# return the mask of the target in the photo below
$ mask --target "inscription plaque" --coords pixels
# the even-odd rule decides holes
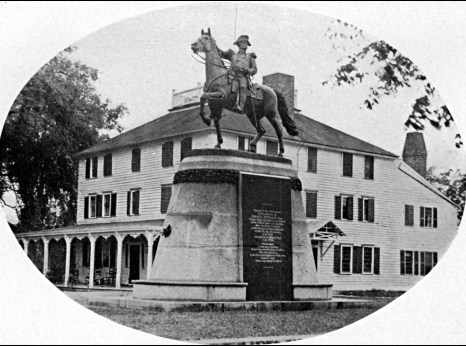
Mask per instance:
[[[241,184],[243,239],[243,265],[244,281],[248,283],[246,299],[254,301],[287,300],[293,300],[292,287],[292,247],[291,216],[291,179],[243,174]]]

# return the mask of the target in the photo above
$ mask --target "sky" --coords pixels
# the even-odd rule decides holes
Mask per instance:
[[[239,35],[248,34],[252,45],[248,50],[257,54],[258,73],[254,81],[262,83],[262,76],[277,72],[295,75],[295,87],[298,91],[298,107],[303,114],[401,156],[407,131],[414,131],[404,126],[414,100],[423,94],[418,88],[406,89],[393,96],[382,98],[374,110],[368,110],[363,103],[374,80],[369,77],[363,85],[339,87],[321,84],[336,72],[337,60],[347,53],[332,48],[333,42],[324,35],[329,28],[340,30],[332,18],[292,9],[246,3],[211,3],[191,6],[184,6],[134,17],[108,26],[74,43],[79,48],[71,57],[98,69],[100,73],[99,93],[116,103],[124,103],[128,108],[130,115],[120,121],[126,131],[166,114],[171,105],[172,89],[179,91],[191,88],[205,81],[205,67],[192,58],[190,46],[200,35],[202,29],[210,28],[220,49],[236,48],[232,44]],[[424,134],[428,153],[428,167],[433,166],[442,171],[450,169],[466,169],[465,151],[456,149],[454,139],[458,132],[455,126],[438,131],[427,124]],[[350,53],[356,48],[353,43],[340,41]],[[367,40],[376,40],[368,32],[364,31]],[[437,96],[437,103],[442,104],[442,100]]]

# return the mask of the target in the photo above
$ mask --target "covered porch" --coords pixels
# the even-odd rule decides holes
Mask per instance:
[[[149,278],[161,233],[164,220],[85,225],[27,233],[15,234],[27,255],[40,271],[51,281],[59,287],[70,287],[88,289],[104,289],[108,288],[119,289],[130,286],[133,280]]]

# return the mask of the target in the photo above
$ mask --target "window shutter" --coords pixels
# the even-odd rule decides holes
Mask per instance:
[[[141,149],[139,148],[134,148],[132,151],[132,172],[136,172],[140,171],[140,165],[141,153]]]
[[[420,273],[423,277],[425,274],[425,254],[426,253],[422,252],[420,254]]]
[[[353,220],[353,197],[349,197],[347,198],[348,208],[348,220]]]
[[[102,195],[97,195],[96,202],[96,217],[102,217]]]
[[[309,192],[311,193],[306,193],[306,217],[311,218],[316,218],[317,216],[317,193],[313,192]]]
[[[343,175],[346,176],[352,177],[352,171],[353,159],[353,155],[349,153],[343,153]]]
[[[335,196],[335,215],[334,215],[336,220],[341,220],[341,196]]]
[[[187,152],[191,150],[192,148],[192,138],[190,137],[188,138],[186,138],[182,139],[181,144],[181,150],[180,157],[180,161],[183,160]],[[243,148],[244,146],[244,136],[243,138]]]
[[[369,199],[369,209],[368,222],[369,222],[373,223],[375,219],[374,215],[375,213],[375,200],[373,199]]]
[[[363,221],[363,198],[359,198],[358,201],[358,221]]]
[[[114,192],[111,196],[111,211],[110,215],[111,217],[115,217],[116,215],[117,197],[117,194],[115,193]]]
[[[405,252],[406,251],[402,250],[400,252],[400,274],[403,275],[405,274]]]
[[[85,176],[86,179],[89,179],[90,177],[90,158],[86,158]]]
[[[374,248],[374,274],[380,274],[380,248]]]
[[[435,252],[433,254],[433,266],[437,266],[436,265],[438,261],[438,254],[439,253]]]
[[[362,272],[362,247],[353,246],[353,273],[356,274],[361,274]]]
[[[339,274],[340,274],[340,270],[341,252],[341,246],[339,245],[335,245],[334,248],[334,273]]]
[[[405,205],[405,225],[408,226],[410,225],[410,207],[409,205]]]
[[[436,228],[437,228],[437,208],[433,208],[433,227]]]
[[[137,190],[133,192],[133,202],[132,200],[133,214],[135,215],[139,215],[140,193],[140,192],[141,191]]]
[[[414,275],[419,275],[419,253],[420,252],[416,251],[414,253]]]
[[[317,148],[308,148],[308,171],[311,172],[316,173],[317,171]]]
[[[414,207],[415,206],[411,205],[409,207],[409,218],[410,226],[414,226]]]
[[[169,141],[171,142],[166,142],[162,144],[162,167],[163,167],[173,166],[173,141]]]
[[[92,158],[92,177],[97,177],[98,175],[98,157],[96,156]]]
[[[245,137],[239,136],[238,137],[238,150],[243,151],[245,151]]]
[[[424,208],[425,207],[420,207],[420,227],[424,227],[425,225]]]
[[[112,154],[110,153],[104,156],[104,176],[108,176],[112,175]]]
[[[127,215],[130,215],[131,213],[131,191],[128,191],[127,194]]]
[[[84,200],[84,218],[87,219],[89,218],[89,197],[85,197]]]

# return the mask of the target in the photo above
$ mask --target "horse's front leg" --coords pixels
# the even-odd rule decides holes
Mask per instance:
[[[200,99],[200,115],[203,122],[208,126],[210,126],[211,122],[211,118],[207,116],[205,116],[205,114],[204,110],[206,98],[202,97]],[[205,95],[204,93],[203,97]]]

